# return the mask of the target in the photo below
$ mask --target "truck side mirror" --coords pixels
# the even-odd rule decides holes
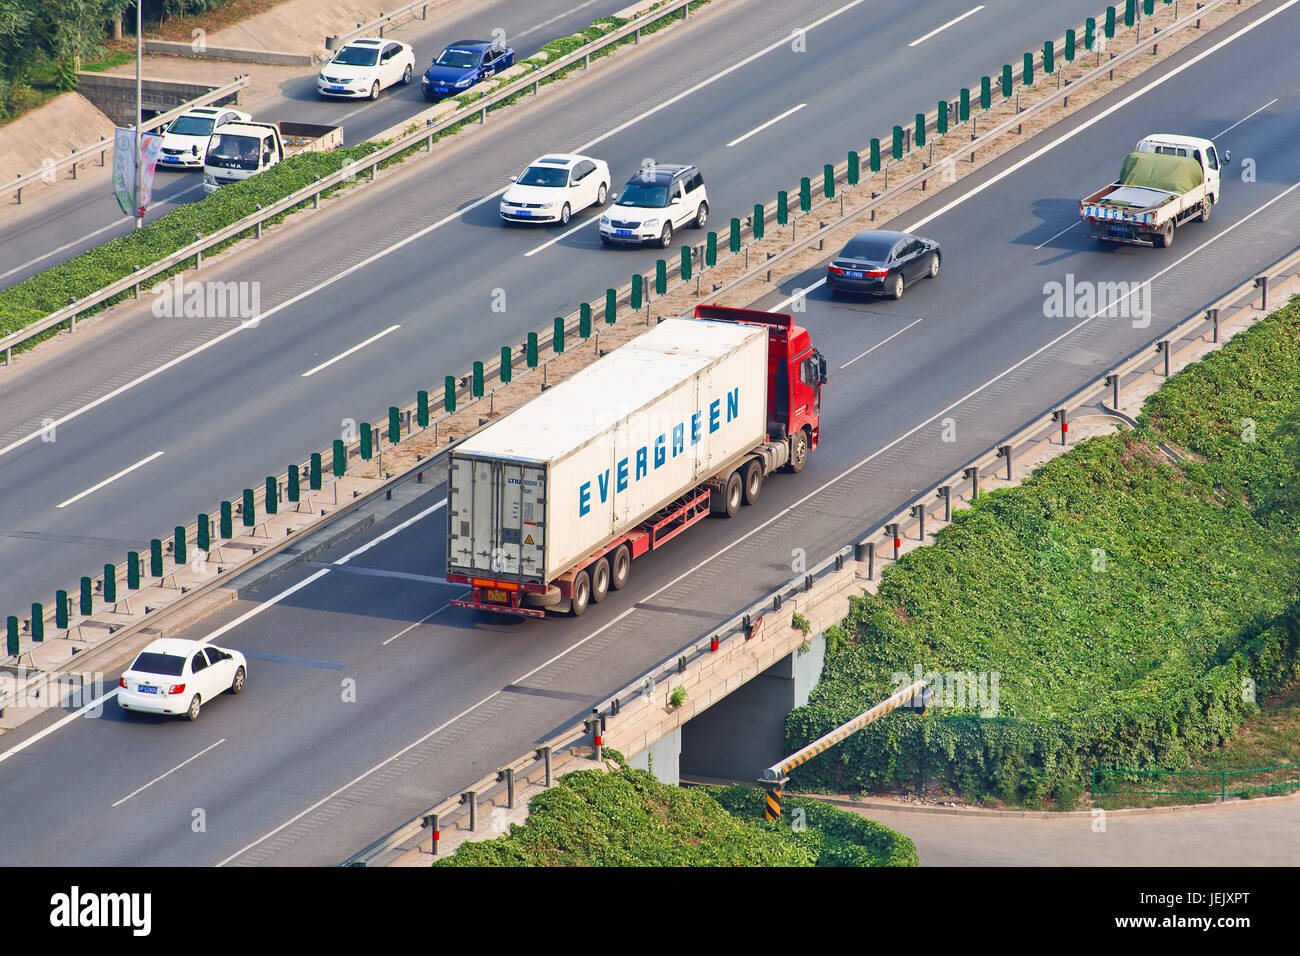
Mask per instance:
[[[1231,156],[1231,150],[1225,150],[1224,155],[1223,161],[1223,165],[1226,166],[1230,164]]]
[[[819,384],[825,385],[828,380],[828,366],[825,357],[818,353],[817,357],[818,367],[818,372]]]

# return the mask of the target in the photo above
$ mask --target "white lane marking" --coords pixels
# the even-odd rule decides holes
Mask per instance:
[[[672,97],[634,117],[579,147],[574,151],[581,153],[637,123],[649,117],[755,61],[770,52],[789,45],[797,32],[806,33],[855,7],[868,0],[851,0],[851,1],[802,28],[773,43]]]
[[[889,336],[885,339],[856,356],[848,362],[841,366],[839,370],[845,369],[867,355],[886,344],[893,339],[922,321],[922,318],[918,318]]]
[[[57,508],[61,509],[82,499],[122,477],[154,460],[164,454],[163,450],[159,450],[85,490],[57,505]]]
[[[57,427],[86,413],[220,343],[246,329],[252,329],[278,313],[345,278],[393,252],[417,240],[504,192],[505,186],[495,192],[459,209],[430,225],[281,303],[261,313],[256,320],[249,320],[207,341],[54,421],[52,425]],[[51,425],[47,424],[1,448],[0,457],[45,433]]]
[[[601,0],[589,0],[578,5],[563,13],[557,15],[510,37],[510,42],[517,43],[521,38],[546,27],[558,21],[600,1]]]
[[[438,608],[418,621],[409,625],[401,631],[380,643],[382,646],[386,646],[404,635],[419,626],[451,607],[449,603]]]
[[[802,103],[776,116],[739,137],[727,143],[725,147],[730,148],[740,143],[773,125],[783,119],[806,107],[807,103]]]
[[[632,607],[627,609],[591,633],[574,644],[558,653],[547,661],[510,682],[517,685],[552,664],[622,620],[634,612],[636,608]]]
[[[112,222],[107,225],[88,233],[57,248],[44,252],[33,258],[0,274],[1,280],[36,263],[65,251],[70,248],[107,231],[120,227],[121,222]],[[201,183],[162,200],[162,204],[174,202],[180,198],[201,188]]]
[[[795,293],[783,300],[773,307],[771,311],[776,312],[781,312],[791,303],[798,299],[805,298],[807,294],[826,284],[826,280],[824,276],[807,287],[799,290]]]
[[[222,738],[164,773],[155,778],[131,793],[112,804],[113,809],[117,807],[178,770],[225,742],[228,738]]]
[[[259,844],[279,833],[319,807],[394,761],[443,730],[501,694],[498,689],[433,729],[426,734],[343,785],[264,835],[217,863],[217,867],[223,866]]]
[[[524,254],[525,257],[530,257],[544,250],[554,244],[585,227],[599,223],[599,216],[597,218],[586,220],[554,237]]]
[[[962,21],[985,8],[984,4],[981,4],[942,25],[908,44],[909,48],[915,47],[950,27]]]
[[[419,239],[477,207],[501,195],[508,188],[507,184],[373,255],[262,313],[257,320],[258,324],[285,309]],[[245,323],[208,341],[71,412],[52,423],[56,427],[70,421],[203,352],[246,328],[257,328],[252,323]],[[649,116],[660,111],[768,53],[789,43],[791,37],[786,37],[618,126],[574,151],[582,152]],[[0,457],[46,433],[46,425],[0,448]],[[850,2],[805,27],[806,32],[867,1],[852,0]]]
[[[330,569],[324,568],[248,611],[200,639],[199,643],[209,643],[243,624],[328,574]],[[0,763],[6,760],[88,712],[100,707],[117,696],[117,687],[5,752],[0,754]],[[401,532],[447,505],[446,498],[429,507],[336,561],[335,564],[344,564],[385,540]]]
[[[1225,129],[1215,135],[1212,139],[1216,140],[1264,110],[1278,102],[1278,97],[1277,97],[1255,110]]]
[[[361,349],[400,328],[400,324],[395,324],[374,335],[319,365],[303,373],[301,377],[309,377],[355,353]]]
[[[1134,92],[982,183],[902,231],[913,232],[976,195],[1018,171],[1044,154],[1089,128],[1223,48],[1294,5],[1300,0],[1288,0],[1286,2],[1195,56]]]
[[[1034,247],[1035,250],[1039,250],[1072,229],[1081,224],[1082,220],[1077,220],[1071,224],[1040,244]]]

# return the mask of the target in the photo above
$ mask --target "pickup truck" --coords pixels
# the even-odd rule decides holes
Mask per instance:
[[[1079,212],[1080,218],[1089,229],[1088,236],[1100,241],[1166,247],[1172,244],[1176,226],[1193,219],[1208,221],[1221,190],[1221,168],[1227,165],[1231,154],[1225,152],[1221,161],[1214,143],[1208,139],[1170,134],[1150,134],[1125,158],[1118,181],[1082,199]]]
[[[224,184],[245,179],[277,164],[289,156],[306,151],[326,151],[343,146],[343,130],[340,126],[289,122],[269,123],[247,122],[230,122],[217,127],[212,133],[204,163],[203,185],[206,193],[211,193]]]

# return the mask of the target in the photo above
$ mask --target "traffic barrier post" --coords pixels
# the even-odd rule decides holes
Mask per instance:
[[[417,393],[417,423],[420,428],[424,429],[428,427],[430,418],[429,411],[429,395],[427,390],[419,390]]]
[[[715,266],[717,261],[717,236],[716,232],[710,231],[707,235],[706,239],[705,256],[705,265],[711,268]],[[637,293],[637,284],[634,276],[633,289],[634,294]],[[638,304],[633,308],[639,308],[639,294],[638,297]]]
[[[454,413],[456,410],[456,381],[454,376],[448,375],[444,381],[444,409],[449,413]]]
[[[592,316],[591,304],[583,301],[580,305],[579,336],[585,340],[591,336]]]
[[[980,95],[980,106],[981,110],[987,110],[991,108],[992,102],[992,81],[990,76],[985,75],[981,78]]]
[[[739,218],[733,217],[730,222],[729,243],[729,249],[732,254],[739,253],[741,246],[741,226]]]
[[[141,561],[139,552],[135,551],[129,551],[127,557],[127,584],[128,590],[139,590],[141,583]]]
[[[1023,60],[1022,81],[1024,86],[1032,86],[1034,81],[1034,76],[1033,57],[1032,53],[1026,53]]]
[[[83,615],[89,615],[93,613],[93,586],[92,579],[88,576],[82,576],[80,583],[80,613]]]
[[[501,382],[505,384],[510,383],[512,379],[513,361],[512,350],[507,346],[503,346],[501,349],[499,377]],[[588,316],[588,332],[589,330],[590,319]]]
[[[630,306],[634,311],[638,311],[642,307],[643,301],[643,277],[639,274],[632,276],[630,298]],[[716,240],[713,233],[710,233],[710,238]]]
[[[878,138],[871,138],[869,145],[869,168],[874,173],[879,172],[881,168],[881,156],[880,143]]]
[[[264,483],[264,499],[265,509],[268,515],[273,515],[278,514],[278,503],[279,491],[277,478],[273,476],[267,476]]]
[[[777,211],[776,216],[778,225],[784,226],[788,224],[788,193],[783,190],[778,192],[777,197]]]
[[[1006,99],[1011,97],[1013,90],[1013,71],[1011,65],[1005,64],[1002,69],[1000,85],[1003,98]]]
[[[802,177],[800,183],[800,211],[807,214],[811,209],[811,182],[809,177]]]
[[[606,290],[605,301],[605,323],[609,325],[615,324],[617,311],[616,304],[617,295],[616,290],[611,288]]]
[[[482,361],[475,360],[473,364],[472,369],[472,394],[474,398],[482,398],[485,393],[484,370],[484,365]]]
[[[656,295],[664,295],[667,290],[667,262],[663,259],[656,260],[655,277],[655,291]],[[733,220],[737,225],[737,233],[738,231],[738,220]]]
[[[538,336],[536,332],[529,332],[526,343],[525,350],[526,364],[528,368],[533,369],[537,368],[539,361],[539,355]]]
[[[401,438],[400,429],[400,412],[397,406],[390,406],[388,413],[388,421],[387,436],[390,444],[398,444]]]
[[[360,427],[360,456],[363,461],[370,461],[373,456],[373,442],[370,423],[362,423]]]
[[[31,606],[31,625],[32,641],[39,643],[44,641],[45,630],[44,609],[42,603],[33,603]]]
[[[322,469],[322,457],[320,453],[315,452],[310,455],[309,472],[309,486],[311,491],[318,491],[323,488]]]
[[[765,226],[765,208],[763,204],[755,204],[753,208],[752,225],[751,231],[755,240],[761,240],[764,238]]]
[[[222,539],[228,539],[233,537],[233,510],[231,501],[222,501],[220,507],[219,534]],[[151,549],[151,562],[150,575],[156,577],[161,576],[161,569],[155,572],[153,565],[153,555]],[[158,563],[161,564],[161,550],[158,554]]]
[[[558,355],[565,351],[565,331],[563,319],[559,317],[554,318],[553,341],[553,352]]]
[[[901,126],[895,125],[893,128],[891,148],[891,156],[896,161],[901,159],[903,155],[903,131]]]
[[[679,272],[681,281],[688,281],[692,276],[692,262],[691,249],[687,246],[683,246],[680,251],[680,265]]]
[[[347,450],[345,442],[341,439],[334,439],[332,446],[332,454],[331,471],[334,478],[342,478],[346,472],[347,460]]]
[[[7,651],[10,656],[17,656],[20,652],[19,628],[17,616],[7,616]]]
[[[173,559],[175,564],[179,566],[188,563],[187,550],[187,536],[185,526],[175,526],[173,537]]]
[[[103,593],[105,604],[115,604],[117,599],[116,596],[116,567],[112,564],[105,564],[103,570]]]
[[[155,538],[150,541],[150,562],[149,573],[151,577],[158,578],[162,577],[163,573],[163,551],[161,539]]]
[[[254,492],[250,487],[243,490],[242,507],[242,523],[244,527],[251,528],[255,526],[256,516],[254,496]]]
[[[69,627],[70,613],[70,602],[67,590],[59,589],[56,592],[56,627],[65,630]]]

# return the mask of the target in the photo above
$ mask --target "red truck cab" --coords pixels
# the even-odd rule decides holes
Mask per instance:
[[[765,326],[768,331],[768,435],[770,442],[794,438],[791,454],[791,465],[794,471],[801,470],[807,453],[818,448],[821,387],[827,380],[827,360],[813,347],[808,330],[795,324],[792,315],[716,305],[698,305],[695,310],[695,319],[736,322]],[[806,442],[801,445],[799,435],[806,434]]]

